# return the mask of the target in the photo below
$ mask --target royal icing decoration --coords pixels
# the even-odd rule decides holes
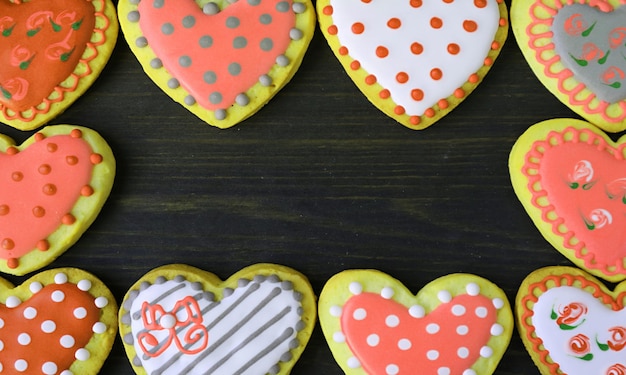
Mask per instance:
[[[4,122],[25,130],[34,129],[71,104],[95,79],[99,74],[109,57],[117,36],[117,23],[112,5],[109,0],[60,0],[48,1],[40,0],[24,1],[18,0],[14,1],[2,0],[0,4],[0,83],[0,113]]]
[[[464,1],[432,1],[428,2],[403,0],[384,1],[336,0],[324,0],[316,2],[322,30],[335,54],[356,84],[371,101],[384,112],[409,127],[420,129],[429,125],[448,112],[467,96],[482,79],[496,58],[506,37],[508,23],[505,5],[502,1],[490,0]]]
[[[624,263],[626,256],[626,237],[623,229],[626,225],[626,168],[623,143],[615,144],[598,130],[586,123],[574,120],[551,120],[534,126],[521,137],[511,153],[511,175],[515,189],[525,207],[546,238],[563,254],[594,274],[615,281],[626,278],[626,269]]]
[[[626,369],[626,362],[624,355],[626,348],[626,313],[623,308],[623,294],[608,292],[605,287],[592,278],[575,269],[552,267],[549,273],[544,269],[537,271],[529,276],[518,293],[518,315],[522,338],[536,363],[540,368],[544,368],[551,374],[564,373],[574,375],[592,374],[622,375]]]
[[[87,274],[74,269],[48,271],[34,277],[19,288],[2,292],[4,302],[0,307],[0,373],[15,374],[21,373],[50,375],[55,374],[69,375],[81,373],[79,369],[93,368],[94,374],[99,369],[111,348],[116,331],[115,323],[115,314],[117,309],[108,289],[101,286],[93,288],[94,284],[101,284],[98,280]],[[105,294],[92,294],[95,290],[100,291]],[[68,279],[71,273],[76,279]]]
[[[115,162],[108,146],[96,133],[86,128],[67,126],[56,126],[46,128],[37,133],[21,146],[16,146],[7,138],[0,138],[0,236],[0,271],[16,274],[24,274],[48,263],[74,243],[95,218],[111,190],[115,168]]]
[[[130,353],[134,353],[131,364],[147,374],[181,374],[186,373],[237,374],[287,374],[292,366],[287,364],[297,357],[308,339],[306,331],[313,323],[304,313],[305,305],[311,301],[309,297],[304,297],[301,291],[295,289],[292,281],[280,279],[277,275],[256,274],[251,278],[239,278],[235,287],[222,289],[220,298],[200,281],[187,280],[182,274],[169,280],[160,274],[152,282],[142,281],[138,289],[132,289],[125,300],[121,321],[124,342]]]
[[[512,10],[513,28],[521,48],[535,73],[560,100],[589,121],[609,131],[619,131],[626,128],[626,9],[620,7],[626,2],[622,0],[606,1],[589,0],[576,2],[538,0],[528,1],[514,0]]]
[[[440,278],[435,287],[427,286],[416,298],[408,295],[405,289],[389,278],[376,273],[367,276],[368,270],[361,275],[352,272],[354,278],[331,279],[320,296],[320,318],[323,329],[336,359],[347,374],[366,374],[389,375],[408,373],[451,374],[463,374],[492,373],[508,342],[512,326],[511,313],[501,291],[494,296],[493,292],[482,279],[469,275],[464,275],[465,284],[461,288],[445,289]]]
[[[249,0],[233,2],[223,1],[210,2],[201,7],[192,0],[176,1],[168,0],[146,1],[134,1],[124,0],[119,3],[123,30],[130,45],[147,72],[166,93],[203,119],[218,127],[228,127],[248,117],[269,100],[294,74],[309,43],[314,25],[314,12],[309,0]]]

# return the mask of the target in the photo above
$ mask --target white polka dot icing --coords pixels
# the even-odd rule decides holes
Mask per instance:
[[[473,90],[492,65],[506,39],[508,26],[506,8],[502,0],[452,1],[397,0],[393,1],[322,0],[317,3],[320,26],[331,47],[347,72],[361,90],[379,109],[408,127],[419,129],[426,127],[451,110]]]
[[[122,29],[131,48],[149,75],[168,95],[204,120],[218,127],[232,126],[255,112],[289,81],[301,63],[304,53],[311,39],[315,25],[315,12],[310,0],[250,0],[233,2],[219,1],[208,1],[201,7],[192,0],[135,1],[121,0],[118,5]]]
[[[377,271],[367,270],[343,271],[329,280],[320,297],[320,322],[334,356],[347,374],[366,373],[386,374],[395,373],[469,374],[476,369],[483,369],[485,374],[491,374],[508,345],[512,331],[512,315],[503,291],[491,283],[476,276],[463,274],[452,275],[438,279],[429,284],[416,296],[411,295],[399,282]],[[493,298],[500,298],[503,302],[499,309],[493,303]],[[332,306],[335,314],[325,311],[325,306]],[[342,341],[331,340],[340,333]],[[362,372],[350,371],[357,368]]]

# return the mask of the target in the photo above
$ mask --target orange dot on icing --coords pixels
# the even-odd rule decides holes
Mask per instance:
[[[377,81],[376,75],[370,74],[365,79],[366,84],[371,85],[375,84]]]
[[[355,22],[352,26],[352,28],[351,29],[354,34],[361,34],[364,32],[365,26],[360,22]]]
[[[16,147],[10,146],[12,147],[7,148],[6,153],[9,155],[14,155],[18,153],[19,151]]]
[[[485,0],[474,0],[474,5],[478,8],[485,8],[487,5],[487,1]]]
[[[405,72],[399,72],[396,76],[396,81],[399,83],[403,84],[409,81],[409,75]]]
[[[48,195],[52,195],[56,194],[57,190],[56,186],[53,184],[48,184],[44,185],[42,190],[44,194]]]
[[[458,98],[463,98],[465,95],[465,91],[461,88],[455,89],[454,96]]]
[[[0,216],[4,216],[9,214],[10,210],[9,206],[5,204],[1,205],[0,206]]]
[[[437,17],[433,17],[430,21],[430,24],[432,28],[437,29],[441,28],[443,26],[443,22],[441,18]]]
[[[389,54],[389,52],[387,48],[383,46],[378,46],[376,49],[376,55],[380,58],[384,58],[388,56]]]
[[[418,101],[419,101],[423,100],[424,96],[424,92],[420,89],[413,89],[411,92],[411,96],[413,100]]]
[[[22,180],[23,179],[23,175],[22,173],[18,171],[19,172],[13,172],[11,178],[12,176],[12,180],[18,182]]]
[[[435,68],[430,71],[430,75],[433,80],[439,80],[443,77],[443,73],[440,68]]]
[[[338,29],[336,25],[332,25],[328,27],[327,32],[331,35],[336,35],[338,33]]]
[[[62,216],[61,222],[66,225],[71,225],[75,223],[76,222],[76,218],[71,214],[69,213]]]
[[[479,76],[475,73],[471,75],[470,76],[468,80],[470,83],[477,83],[479,80]]]
[[[2,249],[7,250],[12,250],[15,246],[15,244],[13,240],[9,238],[4,238],[6,239],[3,239],[0,245],[1,245]]]
[[[392,18],[388,20],[387,25],[389,28],[393,29],[397,29],[401,27],[401,20],[397,18]]]
[[[499,25],[502,27],[506,26],[508,23],[506,19],[504,18],[500,18]]]
[[[406,112],[404,107],[399,105],[394,108],[394,113],[397,115],[402,115]]]
[[[339,54],[343,56],[348,55],[349,51],[347,47],[343,46],[341,47],[340,47],[338,51],[339,53]]]
[[[421,123],[421,118],[418,116],[411,116],[409,120],[410,121],[412,125],[419,125],[420,121]]]
[[[448,53],[452,54],[450,55],[455,55],[459,53],[460,51],[460,47],[458,44],[454,43],[450,43],[449,45],[448,43],[447,49]]]
[[[95,165],[98,164],[102,163],[103,159],[102,155],[95,153],[94,153],[90,155],[90,159],[91,163]]]
[[[418,8],[422,6],[423,1],[421,0],[410,0],[410,6],[414,8]]]
[[[82,136],[82,131],[78,129],[73,129],[70,134],[71,137],[76,138],[81,138]]]
[[[326,15],[332,15],[334,10],[332,6],[329,5],[323,8],[323,14]]]
[[[66,157],[66,163],[70,165],[74,165],[78,164],[78,158],[75,156],[71,155]]]
[[[81,188],[81,195],[87,197],[93,195],[94,191],[94,190],[91,186],[87,185],[86,185]]]
[[[476,22],[471,20],[465,20],[463,23],[463,28],[468,32],[474,32],[477,30],[478,26]]]
[[[44,208],[40,206],[37,206],[33,208],[32,212],[34,216],[40,218],[44,216],[46,212]]]
[[[38,167],[38,172],[43,175],[48,175],[51,171],[51,166],[47,164],[43,164]]]
[[[443,0],[444,3],[448,3],[449,4],[453,2],[455,0]]]
[[[46,147],[48,152],[50,152],[52,153],[57,151],[58,147],[59,146],[55,143],[48,143]]]
[[[44,134],[40,133],[36,133],[34,136],[35,141],[39,142],[40,141],[44,140],[46,138]]]
[[[45,240],[39,240],[36,245],[36,248],[41,251],[45,251],[49,250],[50,246],[49,242],[48,241],[44,239]]]
[[[19,265],[19,260],[15,258],[10,258],[8,259],[7,260],[7,265],[10,269],[14,269],[18,267]]]
[[[422,53],[424,49],[422,44],[418,43],[419,42],[415,42],[411,44],[411,52],[416,55],[418,55]]]
[[[434,109],[430,108],[428,108],[425,112],[424,114],[428,117],[431,118],[435,116],[435,113]]]
[[[388,99],[391,95],[389,90],[386,89],[382,89],[379,94],[380,98],[384,99]]]
[[[355,60],[351,62],[350,67],[353,70],[358,70],[361,66],[360,62],[356,60]]]
[[[496,41],[494,41],[491,46],[492,51],[493,50],[496,50],[500,48],[500,43]]]
[[[441,109],[447,109],[449,105],[449,103],[446,99],[442,99],[438,101],[438,107]]]
[[[491,57],[487,57],[486,59],[485,57],[484,64],[486,66],[491,66],[493,63],[494,62],[492,58]]]

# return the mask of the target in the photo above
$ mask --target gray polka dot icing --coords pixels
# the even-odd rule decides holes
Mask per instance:
[[[158,69],[162,68],[163,65],[161,60],[159,58],[155,58],[150,61],[150,66],[154,69]]]
[[[134,5],[136,5],[140,3],[140,0],[130,0],[129,2]]]
[[[180,85],[179,81],[175,78],[170,78],[167,83],[168,87],[172,89],[175,89],[179,87]]]
[[[228,71],[232,76],[236,76],[240,74],[241,72],[241,65],[238,63],[234,62],[228,65]]]
[[[148,44],[148,42],[146,38],[142,36],[140,37],[138,37],[135,41],[136,46],[142,48],[147,46]]]
[[[288,2],[286,1],[280,1],[276,6],[276,10],[280,12],[287,12],[290,10],[290,6]]]
[[[292,7],[293,11],[298,14],[304,13],[306,10],[306,5],[302,3],[294,3]]]
[[[233,40],[233,48],[237,49],[241,49],[246,47],[248,43],[246,38],[241,36],[237,37]]]
[[[192,96],[189,95],[184,98],[184,100],[185,104],[189,106],[194,105],[196,102],[195,98]]]
[[[284,55],[281,55],[276,58],[276,63],[280,66],[284,67],[288,65],[289,65],[290,61],[289,58]]]
[[[191,66],[192,62],[192,59],[188,56],[184,55],[186,56],[181,56],[179,59],[179,65],[183,67],[187,67]]]
[[[272,82],[272,78],[268,75],[267,76],[266,74],[259,77],[259,82],[262,86],[267,87],[271,85],[273,81]]]
[[[302,31],[296,28],[292,28],[294,29],[291,29],[289,34],[291,39],[294,40],[299,40],[303,38],[304,34]]]
[[[206,36],[202,36],[199,40],[199,45],[203,48],[208,48],[212,46],[213,44],[213,39],[211,36],[205,35]]]
[[[183,27],[187,28],[191,28],[195,25],[196,21],[195,17],[191,15],[190,15],[183,18],[182,23]]]
[[[222,120],[226,119],[226,115],[227,115],[226,111],[223,109],[219,109],[214,112],[214,114],[216,119],[218,120]]]
[[[215,72],[212,71],[208,71],[204,73],[203,77],[204,81],[208,84],[212,84],[216,82],[217,80],[217,76]]]
[[[161,32],[166,35],[170,35],[174,33],[174,27],[171,23],[167,22],[169,23],[164,23],[161,28]]]
[[[248,96],[244,93],[240,93],[242,94],[237,95],[235,101],[238,105],[243,106],[245,106],[249,104],[250,100]]]
[[[159,9],[157,8],[162,8],[164,5],[164,0],[154,0],[153,3],[153,7]]]
[[[260,4],[261,0],[248,0],[248,4],[253,5],[251,6],[256,6]]]
[[[261,24],[268,25],[272,23],[272,16],[269,14],[264,14],[259,17],[259,21]]]
[[[267,52],[272,50],[273,46],[273,42],[271,38],[263,38],[260,43],[260,47],[262,50]]]
[[[129,12],[127,16],[128,21],[135,23],[139,21],[140,17],[140,13],[138,11],[134,10],[134,11]]]
[[[217,92],[213,92],[213,93],[209,95],[209,101],[213,104],[218,104],[222,102],[223,98],[221,93]],[[226,293],[226,290],[224,290],[224,293]]]
[[[226,25],[227,27],[232,29],[236,28],[240,26],[240,22],[239,18],[233,16],[226,18]]]
[[[203,13],[209,15],[214,15],[219,13],[220,12],[220,8],[219,7],[216,3],[212,2],[209,2],[203,6]]]

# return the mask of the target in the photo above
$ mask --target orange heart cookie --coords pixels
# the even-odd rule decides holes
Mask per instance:
[[[320,0],[316,4],[321,29],[331,48],[350,77],[367,98],[384,113],[411,129],[423,129],[431,125],[452,110],[470,94],[484,78],[499,54],[508,34],[508,18],[506,6],[503,0],[447,1],[397,0],[392,1]]]
[[[335,275],[327,282],[320,296],[319,307],[320,322],[327,341],[336,360],[345,373],[350,375],[373,374],[387,375],[404,374],[493,374],[509,343],[513,328],[513,316],[504,292],[492,283],[477,276],[466,274],[455,274],[442,277],[429,283],[416,296],[409,292],[403,284],[387,275],[376,270],[349,270]]]
[[[626,284],[620,283],[613,291],[609,291],[600,281],[578,269],[567,267],[547,267],[536,271],[527,276],[519,289],[516,300],[516,313],[519,333],[526,348],[540,371],[544,375],[571,374],[600,374],[615,375],[624,374],[626,370],[626,311],[623,306],[626,299]]]
[[[270,264],[258,264],[243,269],[223,282],[213,274],[185,265],[168,265],[150,271],[132,286],[126,295],[119,313],[120,333],[128,356],[136,374],[160,374],[167,375],[209,373],[214,375],[255,374],[288,375],[303,351],[313,330],[316,316],[316,304],[312,289],[307,279],[295,270],[282,266]]]
[[[87,90],[99,75],[109,58],[117,40],[118,24],[114,6],[110,0],[0,0],[0,85],[0,121],[24,131],[37,128],[62,112]]]
[[[139,1],[121,0],[118,5],[122,30],[131,49],[150,78],[169,96],[206,122],[220,128],[230,127],[251,116],[270,100],[294,75],[301,63],[315,29],[315,12],[310,0],[252,0],[238,1],[216,0],[199,5],[194,0],[175,0]]]
[[[626,129],[626,9],[624,0],[583,0],[579,1],[525,0],[512,0],[511,21],[514,33],[521,50],[533,71],[546,88],[562,102],[588,121],[610,132],[617,132]]]
[[[626,279],[626,189],[625,141],[613,142],[600,130],[585,121],[569,119],[553,119],[531,126],[516,142],[510,154],[509,165],[512,184],[517,195],[529,215],[541,233],[558,251],[580,267],[597,276],[614,282]]]
[[[18,275],[22,275],[47,265],[77,241],[98,215],[111,190],[115,173],[115,160],[107,143],[93,130],[76,126],[60,125],[44,128],[18,147],[8,137],[0,136],[0,260],[0,271]]]
[[[117,330],[116,321],[117,306],[114,297],[104,284],[92,275],[82,270],[71,268],[62,268],[43,272],[34,276],[18,287],[14,287],[7,281],[0,278],[0,372],[11,374],[70,374],[93,375],[97,374],[112,348]]]

